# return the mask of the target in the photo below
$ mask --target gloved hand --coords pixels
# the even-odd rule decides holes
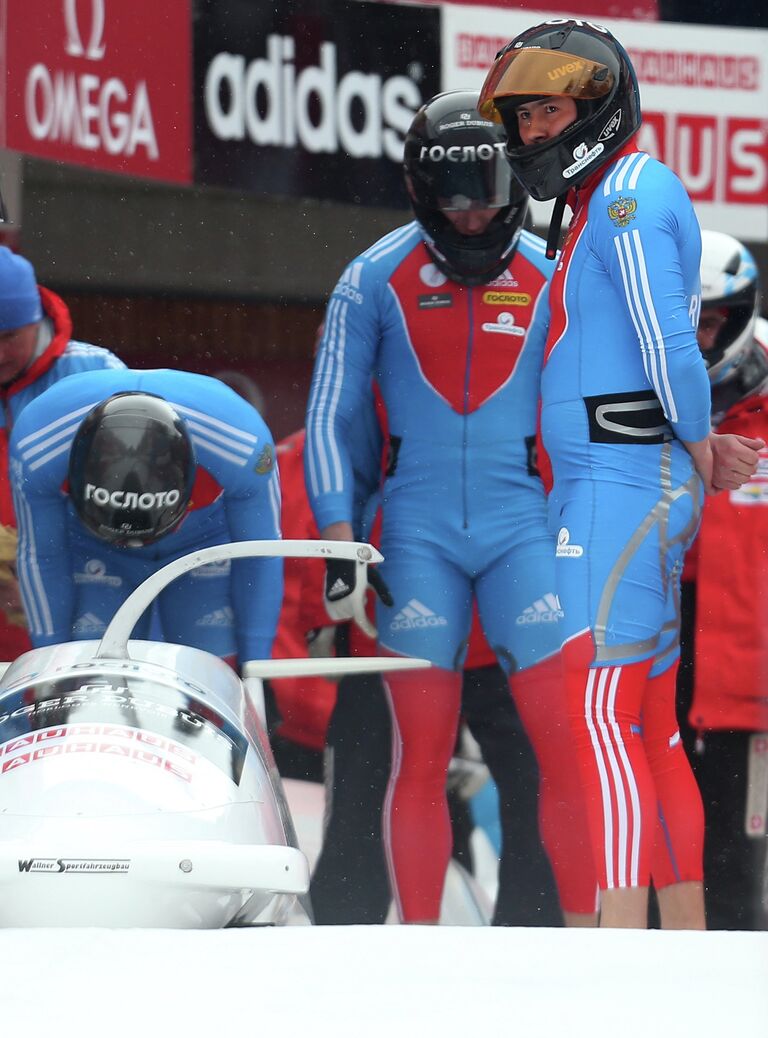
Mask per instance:
[[[326,610],[330,618],[337,622],[352,619],[369,638],[377,637],[377,631],[366,615],[366,592],[369,585],[376,593],[384,605],[391,607],[394,601],[388,587],[376,570],[352,560],[336,559],[327,559],[324,598]]]

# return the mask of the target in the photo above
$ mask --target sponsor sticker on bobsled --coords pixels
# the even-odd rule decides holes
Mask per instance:
[[[172,744],[177,744],[209,760],[239,785],[248,748],[247,738],[230,722],[209,705],[170,685],[127,676],[115,685],[95,674],[92,683],[70,677],[33,684],[4,696],[0,708],[0,775],[51,756],[75,752],[109,754],[156,766],[187,780],[189,772],[173,759],[179,756]],[[117,746],[114,730],[108,733],[103,730],[105,725],[123,727],[130,732],[153,733],[164,741],[162,753],[138,745],[139,735],[130,747],[123,738]],[[58,745],[36,746],[42,729],[63,729]],[[65,728],[75,724],[91,726],[95,731],[78,733],[93,738],[73,740]]]
[[[108,874],[127,873],[130,869],[131,859],[54,858],[30,858],[18,860],[18,869],[20,873],[35,873],[56,874],[69,873]]]

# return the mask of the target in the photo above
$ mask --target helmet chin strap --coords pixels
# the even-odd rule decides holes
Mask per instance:
[[[555,258],[559,236],[562,224],[563,215],[567,199],[567,193],[564,193],[556,198],[553,209],[547,236],[546,251],[546,258],[551,260]]]

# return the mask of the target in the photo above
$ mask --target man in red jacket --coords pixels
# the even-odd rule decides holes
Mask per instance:
[[[54,383],[68,375],[103,368],[121,368],[125,365],[107,349],[72,340],[72,321],[65,303],[54,292],[37,285],[34,269],[27,260],[5,247],[0,247],[0,414],[0,660],[11,660],[31,647],[27,633],[15,572],[16,546],[16,527],[8,475],[7,448],[11,430],[22,408]]]
[[[683,651],[678,701],[682,731],[703,796],[706,822],[704,869],[707,924],[710,929],[768,929],[767,847],[768,777],[768,573],[765,550],[768,539],[768,448],[763,449],[757,472],[740,489],[727,491],[706,500],[699,535],[688,555],[683,576]],[[768,321],[758,317],[758,273],[753,257],[740,242],[725,233],[702,232],[702,306],[697,338],[712,382],[712,415],[717,430],[768,440]]]

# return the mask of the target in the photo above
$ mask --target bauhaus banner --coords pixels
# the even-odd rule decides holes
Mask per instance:
[[[440,89],[439,9],[362,3],[357,0],[285,0],[277,5],[205,0],[197,5],[194,29],[195,179],[200,184],[225,186],[256,193],[299,196],[383,206],[406,206],[401,165],[404,135],[418,107]]]
[[[605,24],[628,49],[638,74],[643,112],[638,146],[667,163],[677,172],[690,194],[703,227],[727,232],[750,241],[768,241],[768,31],[636,21],[606,20]],[[563,15],[550,12],[469,8],[450,4],[443,7],[443,89],[479,88],[498,49],[529,25]]]
[[[190,181],[191,9],[187,0],[0,0],[0,69],[6,86],[0,107],[0,146],[37,156],[120,173],[179,182]]]

